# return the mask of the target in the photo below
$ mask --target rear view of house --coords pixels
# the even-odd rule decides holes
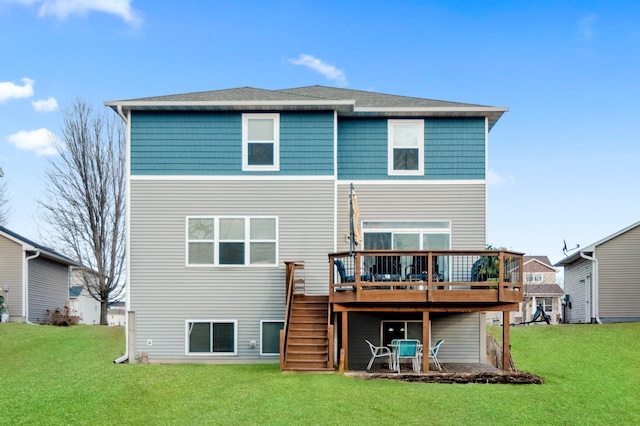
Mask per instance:
[[[484,358],[484,311],[514,312],[522,296],[521,254],[484,251],[486,239],[487,157],[489,131],[507,109],[327,87],[313,86],[279,90],[240,88],[108,102],[127,124],[128,160],[128,358],[134,362],[143,351],[150,362],[276,362],[282,355],[284,368],[332,368],[341,353],[346,368],[363,368],[370,358],[364,338],[382,346],[391,338],[419,335],[421,340],[447,339],[439,357],[445,362],[482,362]],[[362,244],[350,253],[351,187],[357,191]],[[320,335],[295,335],[319,328]],[[433,285],[433,276],[448,284]]]
[[[72,260],[52,250],[34,242],[3,227],[0,227],[0,290],[4,296],[6,306],[9,312],[10,321],[41,323],[46,322],[49,317],[46,311],[64,307],[68,302],[71,267],[78,264]]]
[[[584,323],[631,322],[640,321],[640,221],[629,226],[597,242],[580,249],[554,265],[565,267],[565,307],[566,323]]]

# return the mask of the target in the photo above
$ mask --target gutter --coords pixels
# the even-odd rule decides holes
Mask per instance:
[[[113,360],[114,364],[120,364],[128,361],[129,357],[129,322],[128,324],[129,318],[126,318],[125,323],[126,330],[125,335],[125,353],[119,357]],[[117,104],[117,112],[119,116],[123,119],[126,125],[127,151],[129,146],[130,122],[127,116],[124,114],[123,109],[121,104]],[[127,275],[127,299],[128,301],[129,287],[128,289],[129,282],[129,278]],[[128,235],[127,238],[127,251],[129,246],[128,242]],[[127,223],[129,222],[129,217],[126,217]],[[129,189],[127,186],[127,194],[129,194]],[[129,170],[129,167],[127,163],[127,170]],[[128,208],[127,210],[127,216],[128,216]],[[128,265],[127,266],[127,270],[129,270]],[[127,234],[128,232],[128,226],[127,228]],[[127,260],[128,258],[128,252],[127,254]]]
[[[23,296],[23,301],[24,305],[23,307],[25,315],[25,322],[29,324],[36,324],[29,321],[28,289],[29,277],[28,273],[29,265],[28,266],[29,261],[36,258],[40,256],[41,253],[39,249],[35,249],[35,254],[31,256],[26,257],[24,276],[25,276],[25,284],[23,288],[24,293]]]
[[[596,258],[591,256],[586,255],[582,250],[579,253],[582,258],[591,261],[593,264],[593,291],[591,296],[593,296],[591,301],[593,309],[593,314],[595,315],[595,319],[598,324],[603,324],[599,316],[598,297],[598,262]]]

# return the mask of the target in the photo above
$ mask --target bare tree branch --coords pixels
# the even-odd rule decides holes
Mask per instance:
[[[0,175],[0,226],[4,226],[8,223],[10,212],[9,198],[8,191],[6,183]]]
[[[63,122],[60,139],[52,141],[60,155],[51,159],[45,173],[46,187],[44,199],[38,202],[43,218],[52,225],[55,240],[49,243],[87,267],[82,274],[84,285],[92,297],[101,302],[101,315],[100,324],[107,324],[107,308],[109,303],[122,300],[124,296],[125,234],[125,135],[123,123],[115,117],[106,113],[96,113],[87,102],[77,98],[70,107],[63,109]]]

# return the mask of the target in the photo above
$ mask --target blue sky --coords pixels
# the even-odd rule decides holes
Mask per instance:
[[[48,135],[59,133],[62,108],[79,96],[101,109],[104,101],[247,86],[276,89],[316,84],[510,108],[490,133],[489,148],[488,243],[532,254],[547,254],[553,262],[562,259],[562,239],[570,247],[589,244],[640,220],[640,101],[640,2],[631,1],[303,1],[272,1],[0,0],[0,162],[11,199],[10,229],[36,240],[44,228],[35,215],[35,200],[42,197],[43,171],[48,157],[55,154],[47,143]]]

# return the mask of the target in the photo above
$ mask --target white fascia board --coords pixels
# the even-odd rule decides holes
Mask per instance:
[[[482,179],[450,180],[435,180],[413,179],[391,179],[389,180],[338,180],[338,185],[348,185],[352,183],[355,185],[363,186],[372,185],[387,185],[391,186],[398,185],[433,186],[442,185],[461,185],[466,184],[485,185],[487,181]]]
[[[510,108],[494,107],[483,107],[477,106],[479,107],[355,107],[353,112],[369,112],[382,113],[386,112],[393,113],[400,113],[404,112],[411,113],[454,113],[458,112],[471,113],[485,113],[489,112],[493,113],[497,112],[501,113],[508,112]]]
[[[189,108],[198,107],[225,108],[240,107],[244,108],[255,107],[293,107],[297,106],[308,107],[325,107],[329,108],[346,107],[353,107],[355,104],[355,100],[314,100],[260,101],[197,101],[193,100],[185,101],[138,101],[133,100],[129,101],[108,101],[103,104],[106,106],[115,107],[120,106],[131,109],[135,109],[136,107],[145,108],[180,107]]]
[[[333,175],[325,175],[311,176],[305,175],[301,176],[289,175],[130,175],[130,181],[262,181],[289,181],[293,182],[306,181],[335,181]]]

